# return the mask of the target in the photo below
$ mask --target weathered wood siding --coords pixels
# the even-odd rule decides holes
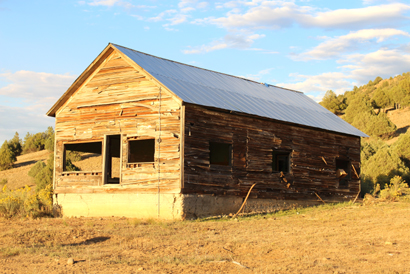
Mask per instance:
[[[85,192],[145,191],[152,192],[157,191],[159,181],[161,192],[179,193],[180,189],[180,139],[181,123],[180,114],[181,104],[170,93],[160,89],[158,84],[124,60],[119,53],[113,52],[70,98],[58,111],[56,115],[56,132],[55,189],[56,193]],[[111,187],[103,186],[102,163],[99,171],[86,172],[63,172],[64,143],[100,141],[104,143],[104,135],[121,134],[122,151],[121,172],[121,183]],[[147,139],[155,137],[155,163],[128,164],[128,141],[136,139]]]
[[[339,180],[336,176],[336,158],[350,160],[358,174],[360,170],[360,138],[277,122],[270,120],[253,118],[246,116],[217,111],[194,105],[186,104],[185,111],[184,183],[182,193],[199,193],[219,195],[245,195],[253,183],[257,183],[250,197],[286,199],[303,199],[311,197],[316,198],[314,192],[321,196],[346,197],[355,196],[359,190],[359,179],[352,168],[351,179],[346,189],[339,187]],[[210,157],[209,142],[220,142],[232,144],[232,166],[210,165]],[[279,173],[272,172],[272,150],[282,150],[291,151],[290,162],[291,170],[283,176]]]

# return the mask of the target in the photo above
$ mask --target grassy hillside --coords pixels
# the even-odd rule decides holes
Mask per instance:
[[[17,161],[14,164],[14,168],[6,170],[0,171],[0,182],[5,179],[7,180],[7,187],[11,189],[15,189],[23,187],[26,185],[30,186],[34,186],[34,182],[32,178],[28,174],[29,171],[34,165],[37,161],[41,161],[46,162],[49,156],[50,152],[46,150],[41,150],[41,151],[25,154],[17,157]]]
[[[369,83],[360,87],[354,87],[352,91],[347,91],[343,94],[337,96],[332,90],[328,91],[320,104],[325,107],[370,136],[370,138],[362,138],[362,145],[361,156],[362,166],[361,170],[362,194],[376,192],[380,189],[388,188],[391,180],[395,175],[408,182],[410,181],[410,132],[408,132],[410,125],[410,73],[404,73],[393,78],[385,79],[378,77],[373,81],[369,81]]]

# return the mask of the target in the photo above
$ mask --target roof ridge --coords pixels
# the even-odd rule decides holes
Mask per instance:
[[[258,82],[254,80],[249,79],[233,75],[212,70],[195,66],[187,64],[172,60],[164,58],[149,54],[136,50],[116,44],[112,43],[109,43],[109,44],[127,49],[136,52],[149,56],[174,63],[199,69],[211,72],[228,76],[251,82],[258,84],[267,85],[264,83]],[[303,95],[303,92],[287,88],[281,87],[274,85],[270,84],[266,84],[269,86],[270,86],[282,89],[287,90],[298,93],[302,93]]]

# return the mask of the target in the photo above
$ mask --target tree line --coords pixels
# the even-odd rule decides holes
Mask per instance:
[[[359,87],[355,86],[352,91],[347,91],[343,94],[337,95],[331,90],[327,91],[320,104],[326,108],[339,116],[354,126],[370,136],[374,137],[391,134],[397,129],[387,116],[385,112],[386,108],[401,108],[410,106],[410,72],[406,72],[393,78],[383,79],[377,76],[374,81],[370,81],[365,85]]]
[[[52,127],[48,127],[46,131],[33,134],[28,132],[24,138],[24,140],[20,139],[19,133],[17,131],[13,138],[9,140],[4,141],[0,149],[0,171],[12,168],[17,159],[17,157],[23,154],[34,152],[46,149],[50,151],[54,151],[54,131]]]

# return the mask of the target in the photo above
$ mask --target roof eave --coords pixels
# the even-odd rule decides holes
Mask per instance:
[[[369,137],[368,135],[360,131],[362,133],[360,134],[347,133],[333,130],[306,125],[290,122],[276,119],[272,118],[249,113],[236,111],[210,106],[203,105],[195,103],[187,102],[183,101],[182,104],[184,105],[188,105],[197,106],[214,111],[228,113],[236,115],[265,120],[270,121],[274,121],[278,123],[284,124],[301,127],[321,131],[328,132],[336,134],[340,134],[345,136],[362,137]]]

